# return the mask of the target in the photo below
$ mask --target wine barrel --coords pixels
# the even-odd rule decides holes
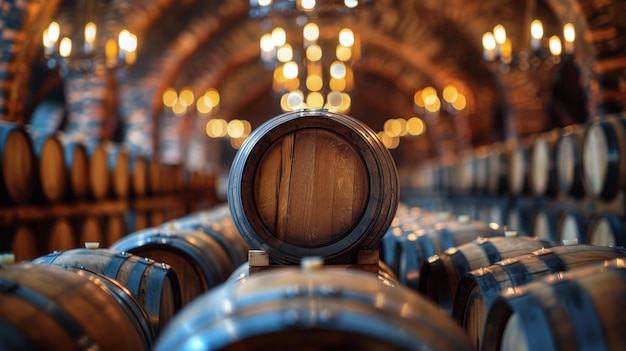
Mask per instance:
[[[570,209],[563,212],[558,220],[556,241],[559,242],[573,241],[582,244],[588,243],[587,238],[587,220],[585,214],[578,210],[574,209]]]
[[[592,245],[613,246],[626,246],[626,233],[623,220],[617,215],[609,213],[605,213],[596,216],[592,219],[590,224],[589,224],[587,237],[588,243]]]
[[[626,342],[626,321],[620,313],[626,309],[626,301],[623,297],[626,292],[626,262],[620,258],[603,263],[551,276],[508,291],[495,301],[487,314],[483,350],[507,349],[542,350],[618,350],[623,349]]]
[[[583,127],[579,125],[564,127],[563,130],[557,142],[556,149],[556,169],[559,193],[577,198],[583,197],[585,193],[583,182],[582,149],[582,143],[584,131]]]
[[[247,243],[243,239],[239,233],[230,213],[229,208],[227,204],[222,204],[206,210],[190,214],[164,223],[163,227],[168,229],[191,230],[201,230],[219,243],[228,256],[233,266],[238,266],[247,261],[249,248]]]
[[[124,199],[128,197],[130,190],[130,160],[128,151],[121,145],[110,142],[103,144],[107,154],[107,165],[110,188],[110,194],[115,198],[120,199]]]
[[[553,273],[568,271],[594,263],[609,259],[626,257],[626,250],[607,247],[586,245],[575,245],[573,246],[557,246],[547,249],[538,250],[532,253],[501,261],[493,265],[472,271],[460,280],[454,302],[452,315],[463,327],[469,334],[471,339],[482,345],[486,314],[496,298],[504,291],[515,288]]]
[[[591,196],[605,200],[611,200],[617,195],[618,191],[624,188],[626,180],[626,119],[620,116],[613,116],[602,119],[596,119],[590,123],[585,131],[583,142],[583,161],[584,185],[587,193]]]
[[[355,262],[358,250],[376,248],[395,215],[399,195],[397,170],[389,152],[371,129],[354,118],[325,110],[305,110],[281,115],[268,121],[251,133],[235,156],[230,172],[228,200],[235,222],[242,236],[252,248],[265,250],[276,261],[282,263],[298,263],[303,256],[319,256],[329,263]]]
[[[421,349],[444,350],[473,350],[472,346],[466,335],[451,319],[419,296],[404,287],[370,273],[343,270],[339,268],[325,268],[303,272],[296,268],[285,268],[255,275],[227,283],[200,297],[177,315],[161,336],[155,346],[154,351],[199,349],[208,350],[270,349],[277,350],[410,350]]]
[[[65,155],[64,145],[54,133],[44,133],[32,131],[29,134],[32,140],[34,152],[37,158],[37,183],[38,192],[37,197],[46,202],[60,202],[66,195],[68,179],[68,174],[65,166],[64,153]]]
[[[560,209],[545,205],[541,205],[536,208],[532,216],[532,220],[530,233],[534,236],[554,242],[559,242],[558,233],[558,228],[559,220],[562,214]]]
[[[160,162],[157,158],[150,158],[147,162],[147,175],[148,193],[153,196],[161,194],[163,191],[163,180],[161,168],[162,166]]]
[[[87,216],[75,218],[71,221],[75,234],[77,241],[77,247],[85,247],[86,243],[92,242],[103,243],[105,242],[104,234],[102,230],[101,220],[97,217],[92,215],[85,215]]]
[[[477,171],[476,166],[477,166],[473,158],[473,154],[467,153],[459,158],[453,166],[453,189],[455,193],[460,194],[471,194],[474,190],[474,185]]]
[[[13,265],[0,265],[0,322],[2,333],[0,333],[0,348],[8,350],[114,350],[150,350],[149,346],[133,321],[134,316],[129,316],[123,308],[103,285],[91,279],[58,267],[46,266],[29,263],[21,263]]]
[[[134,210],[130,210],[126,212],[125,218],[126,232],[130,233],[145,229],[149,227],[149,220],[147,212]]]
[[[507,192],[508,186],[508,153],[507,144],[501,143],[495,143],[490,146],[487,158],[487,192],[491,194],[501,194]]]
[[[420,272],[423,264],[432,256],[442,253],[446,250],[469,242],[479,237],[504,236],[504,230],[495,223],[488,224],[484,222],[476,221],[471,221],[467,216],[462,216],[457,220],[447,221],[435,224],[432,228],[428,228],[420,229],[406,236],[405,240],[400,241],[401,253],[400,251],[398,275],[400,282],[415,290],[419,290]]]
[[[47,252],[64,250],[76,248],[78,244],[74,227],[69,219],[65,218],[58,218],[51,221],[47,221],[38,225],[40,234],[38,234],[47,239],[45,245],[44,251]]]
[[[164,262],[170,265],[176,273],[180,283],[182,303],[183,307],[196,297],[226,280],[234,268],[227,255],[216,240],[199,231],[168,230],[161,228],[150,228],[129,234],[113,244],[110,248],[119,251],[128,252],[143,257],[150,258],[158,262]]]
[[[420,272],[419,291],[435,302],[443,310],[448,314],[452,313],[454,298],[460,280],[467,272],[493,264],[504,259],[511,258],[532,252],[538,249],[553,246],[548,242],[535,237],[508,236],[502,237],[484,238],[480,237],[468,243],[449,249],[438,255],[432,256],[422,267]]]
[[[146,158],[142,155],[132,151],[129,155],[130,189],[131,193],[134,197],[139,198],[144,197],[147,193],[148,183],[148,162]]]
[[[21,204],[26,203],[32,199],[35,191],[33,186],[36,182],[37,177],[36,170],[37,166],[32,143],[28,135],[21,126],[10,122],[0,121],[0,203],[6,204],[11,203]]]
[[[59,139],[63,145],[65,167],[67,174],[67,184],[68,182],[67,198],[80,201],[86,199],[89,195],[89,185],[88,181],[89,177],[89,159],[87,149],[83,144],[78,142],[67,135],[59,134]]]
[[[475,169],[473,187],[474,193],[483,194],[487,192],[488,188],[488,184],[489,178],[488,174],[489,170],[489,147],[485,146],[475,148],[473,157],[474,169]]]
[[[10,252],[14,255],[16,263],[26,260],[30,260],[40,255],[39,250],[41,246],[35,231],[30,225],[21,223],[19,224],[15,224],[11,231],[12,236]]]
[[[41,264],[80,268],[99,273],[116,280],[127,288],[145,309],[149,317],[151,326],[157,334],[182,306],[179,281],[173,269],[165,263],[158,263],[152,260],[127,253],[106,249],[72,249],[74,250],[58,251],[35,259],[31,262]]]
[[[527,138],[513,141],[510,147],[508,157],[507,180],[509,195],[518,196],[528,194],[530,191],[528,179],[529,170],[530,154],[531,140]]]
[[[531,195],[542,197],[552,197],[556,195],[558,191],[558,183],[556,169],[556,147],[560,134],[560,130],[551,130],[553,131],[536,134],[531,138],[531,142],[529,159],[528,182]]]
[[[63,267],[66,269],[74,272],[79,275],[83,276],[95,282],[104,290],[114,297],[118,304],[124,311],[126,316],[130,319],[136,330],[142,338],[145,346],[148,350],[153,346],[157,336],[150,322],[150,318],[142,305],[137,300],[129,289],[118,281],[98,272],[89,270],[83,267],[75,268],[71,268]]]
[[[102,226],[104,241],[104,246],[108,247],[123,237],[127,232],[125,219],[122,214],[112,214],[103,218],[102,221],[103,225]]]
[[[95,200],[102,200],[108,196],[110,183],[108,168],[108,158],[107,151],[103,143],[91,141],[93,142],[85,144],[89,158],[89,176],[88,180],[90,192],[90,196]]]

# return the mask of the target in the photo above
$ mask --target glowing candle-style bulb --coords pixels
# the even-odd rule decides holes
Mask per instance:
[[[565,46],[565,52],[568,54],[572,54],[574,50],[574,43],[576,35],[574,25],[571,23],[566,23],[563,27],[563,34]]]
[[[92,22],[88,22],[85,26],[84,31],[84,39],[85,37],[84,46],[84,50],[85,54],[91,54],[93,51],[97,30],[96,24]]]
[[[72,47],[72,42],[70,38],[66,37],[64,37],[60,42],[59,49],[59,53],[61,57],[66,58],[70,56],[71,55]]]
[[[562,47],[560,38],[555,35],[550,37],[549,42],[549,47],[551,54],[555,56],[559,56],[560,55],[562,51]]]
[[[493,33],[489,32],[486,32],[482,37],[482,43],[484,51],[483,53],[484,55],[485,60],[489,61],[493,61],[495,57],[496,42]]]
[[[531,29],[530,27],[532,39],[531,40],[531,48],[536,51],[540,48],[540,42],[543,37],[543,26],[541,21],[537,19],[535,19],[531,24]]]

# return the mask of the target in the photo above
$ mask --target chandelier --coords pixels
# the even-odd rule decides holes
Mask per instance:
[[[120,14],[112,10],[106,1],[88,0],[80,0],[74,11],[66,12],[60,11],[56,18],[44,29],[43,34],[44,59],[50,69],[58,68],[62,76],[71,72],[88,73],[93,72],[98,68],[116,69],[133,64],[136,59],[137,37],[127,29],[119,26]]]
[[[307,108],[324,108],[338,112],[349,112],[351,104],[350,93],[354,86],[353,64],[360,58],[360,41],[358,35],[348,26],[339,28],[331,23],[347,23],[346,18],[371,1],[345,0],[317,0],[251,0],[250,17],[264,19],[262,25],[266,31],[260,38],[260,58],[264,65],[273,71],[273,89],[280,97],[280,107],[284,112]],[[283,22],[286,28],[274,25],[274,20],[278,17],[288,18]]]

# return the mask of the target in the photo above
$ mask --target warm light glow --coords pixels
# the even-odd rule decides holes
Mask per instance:
[[[175,105],[178,99],[177,93],[175,89],[171,88],[167,88],[163,94],[163,104],[166,106],[171,108],[171,107]]]
[[[261,50],[265,52],[269,52],[273,51],[274,48],[274,44],[272,39],[272,35],[268,33],[266,33],[261,37],[260,42],[260,46]]]
[[[258,5],[261,6],[268,6],[272,4],[272,0],[258,0]]]
[[[203,96],[197,99],[196,108],[199,114],[208,114],[212,111],[213,107],[211,104],[211,101],[205,96]]]
[[[337,59],[344,62],[349,61],[352,56],[352,50],[348,47],[346,47],[342,45],[338,45],[336,49],[336,55]]]
[[[306,40],[310,41],[314,41],[318,40],[319,36],[319,28],[317,24],[311,22],[311,23],[306,24],[303,29],[303,36]]]
[[[288,99],[289,93],[286,93],[282,95],[280,101],[281,110],[286,112],[288,111],[292,111],[291,107],[289,107],[288,102],[287,103]]]
[[[315,75],[309,75],[306,80],[306,86],[309,91],[318,91],[322,89],[323,85],[323,81],[321,76]]]
[[[550,37],[549,42],[549,48],[552,55],[556,56],[560,55],[562,51],[562,47],[560,38],[555,35]]]
[[[350,47],[355,44],[354,43],[355,40],[353,32],[349,28],[345,28],[340,31],[339,36],[339,43],[344,46],[346,47]]]
[[[484,50],[491,51],[491,50],[495,50],[496,46],[496,41],[494,36],[492,32],[487,32],[483,35],[482,39],[482,43]]]
[[[59,45],[59,53],[61,57],[66,58],[70,56],[71,55],[72,47],[72,42],[70,38],[66,37],[64,37],[61,41]]]
[[[391,136],[397,136],[399,132],[399,128],[398,127],[398,131],[394,131],[394,127],[393,125],[395,121],[396,120],[388,119],[390,120],[386,120],[384,124],[383,129],[384,134]]]
[[[250,122],[246,120],[241,121],[243,122],[244,130],[243,137],[247,137],[251,132],[252,131],[252,127]]]
[[[51,42],[55,43],[59,40],[60,32],[60,25],[56,22],[54,21],[49,24],[48,28],[48,32],[47,32]]]
[[[121,50],[126,50],[126,46],[128,42],[130,39],[130,32],[127,30],[125,29],[121,31],[118,36],[118,44]]]
[[[179,102],[186,107],[191,106],[193,103],[195,98],[192,89],[189,87],[184,87],[181,91],[179,95]]]
[[[346,74],[346,67],[344,63],[343,62],[335,61],[330,66],[330,75],[332,78],[339,79],[345,78]]]
[[[107,66],[111,67],[115,65],[115,61],[118,55],[118,47],[115,39],[111,38],[106,41],[105,48],[105,54],[107,61]]]
[[[303,95],[301,91],[293,91],[288,94],[287,99],[287,104],[292,110],[296,110],[302,108],[303,103],[304,99]]]
[[[437,96],[437,92],[435,88],[430,86],[426,86],[422,91],[422,100],[426,103],[427,103],[427,99],[431,96]]]
[[[537,19],[535,19],[531,24],[531,34],[534,39],[541,39],[543,36],[543,26],[541,21]]]
[[[92,22],[88,22],[85,26],[84,30],[85,42],[93,44],[95,41],[97,30],[96,24]]]
[[[425,130],[425,125],[423,121],[419,118],[417,117],[413,117],[408,119],[407,124],[407,130],[409,135],[416,136],[421,135]]]
[[[308,94],[306,99],[306,103],[309,108],[322,108],[324,105],[324,98],[322,94],[318,92],[312,92]]]
[[[466,108],[467,102],[465,96],[462,94],[458,94],[457,98],[452,104],[452,105],[455,109],[460,111],[465,109]]]
[[[272,30],[271,35],[272,42],[275,47],[279,47],[285,44],[286,42],[286,33],[284,29],[280,27],[277,27]]]
[[[172,106],[172,111],[175,115],[180,116],[185,114],[187,110],[187,106],[184,105],[180,99]]]
[[[43,44],[46,49],[52,48],[52,47],[54,44],[51,39],[49,35],[49,31],[46,27],[43,32]]]
[[[213,108],[219,105],[220,101],[220,96],[218,91],[214,88],[210,88],[205,92],[204,97],[210,101],[210,104]]]
[[[345,79],[341,79],[331,78],[329,84],[330,89],[334,91],[344,91],[346,88],[346,81]]]
[[[284,89],[288,91],[291,91],[299,89],[300,85],[300,81],[299,78],[296,78],[292,79],[288,79],[284,84]]]
[[[244,125],[242,121],[238,119],[234,119],[227,123],[227,135],[231,138],[239,138],[243,136],[244,134]]]
[[[453,86],[446,86],[443,91],[443,97],[446,102],[450,103],[454,102],[457,98],[458,97],[458,93],[457,89]]]
[[[314,62],[319,61],[322,57],[322,50],[320,46],[318,45],[312,45],[306,48],[306,56],[308,60]]]
[[[293,50],[290,44],[286,43],[277,50],[277,52],[276,56],[279,62],[283,62],[284,63],[292,60],[293,58]]]
[[[507,37],[506,35],[506,31],[503,25],[499,24],[493,28],[493,35],[496,43],[501,45],[505,42]]]
[[[283,66],[283,74],[286,79],[293,79],[297,77],[298,77],[299,72],[298,65],[293,61],[292,61],[285,63]]]
[[[414,95],[414,102],[417,106],[422,107],[424,107],[424,102],[422,96],[422,94],[423,90],[418,90]]]
[[[340,112],[345,113],[349,111],[351,107],[351,98],[349,94],[347,93],[341,93],[342,99],[342,105],[339,107],[338,112]]]
[[[206,132],[208,136],[214,138],[218,138],[223,137],[227,135],[227,130],[228,124],[225,120],[221,119],[212,119],[207,122],[206,128]]]
[[[337,91],[331,91],[327,96],[327,102],[330,107],[336,110],[337,110],[342,106],[343,102],[343,97],[341,93]]]
[[[310,11],[314,9],[316,5],[316,0],[301,0],[301,5],[302,9],[306,11]]]
[[[407,120],[403,118],[397,118],[396,120],[399,126],[399,129],[398,136],[402,137],[407,135],[408,133],[407,124]]]
[[[348,8],[354,8],[358,6],[358,0],[344,0],[344,5]]]
[[[575,28],[573,24],[572,23],[568,23],[563,26],[563,31],[564,41],[569,42],[574,42],[576,37]]]
[[[424,99],[425,105],[426,110],[429,112],[434,113],[439,111],[441,106],[441,102],[439,98],[435,95],[431,95]]]

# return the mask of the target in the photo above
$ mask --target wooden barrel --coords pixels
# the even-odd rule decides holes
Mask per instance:
[[[173,269],[165,263],[159,263],[152,260],[127,253],[106,249],[74,249],[65,251],[57,251],[33,260],[34,263],[67,267],[73,267],[85,269],[99,273],[116,280],[127,288],[146,310],[152,327],[157,334],[182,306],[179,281]]]
[[[483,345],[483,333],[487,311],[501,292],[509,289],[514,290],[515,288],[553,273],[566,271],[609,259],[618,258],[626,256],[626,251],[614,248],[586,245],[575,245],[573,246],[557,246],[547,249],[538,250],[532,253],[501,261],[496,264],[469,272],[459,283],[453,307],[453,316],[469,334],[471,339],[476,341],[477,345]]]
[[[223,204],[214,207],[207,210],[194,213],[169,221],[163,224],[163,228],[181,230],[200,230],[217,241],[228,255],[233,266],[238,266],[247,261],[249,246],[242,238],[232,218],[229,208],[227,204]]]
[[[513,141],[510,146],[508,156],[507,180],[509,195],[518,196],[530,193],[528,178],[531,140],[527,138]]]
[[[52,133],[40,133],[31,131],[30,136],[32,140],[34,152],[37,158],[37,167],[38,181],[36,182],[38,190],[37,197],[46,202],[58,202],[65,198],[68,181],[68,175],[64,158],[64,145],[56,135]]]
[[[82,144],[65,135],[59,135],[59,140],[63,143],[65,167],[67,174],[67,198],[74,200],[85,200],[89,195],[89,185],[88,181],[89,177],[89,157],[85,146]]]
[[[104,241],[104,246],[108,247],[123,237],[127,232],[125,217],[121,214],[110,214],[112,215],[105,216],[102,220],[102,226]]]
[[[86,147],[89,158],[89,176],[88,180],[91,197],[96,200],[102,200],[108,196],[110,183],[108,168],[108,156],[105,144],[98,142],[91,142],[85,145]]]
[[[588,243],[587,238],[587,219],[584,213],[575,209],[570,209],[563,211],[558,221],[556,242],[571,242],[573,241],[582,244]]]
[[[228,200],[235,221],[241,234],[251,247],[264,250],[276,261],[282,263],[296,263],[305,256],[319,256],[329,263],[355,262],[358,250],[375,249],[394,217],[399,195],[397,170],[389,152],[371,129],[352,117],[323,110],[306,110],[280,115],[268,121],[251,133],[236,155],[231,168],[229,185]]]
[[[558,242],[558,226],[562,211],[559,209],[545,205],[537,207],[532,215],[532,220],[530,234],[537,237],[554,242]]]
[[[618,116],[595,120],[588,125],[585,131],[583,142],[583,161],[584,185],[587,193],[594,197],[606,200],[613,199],[617,194],[619,190],[624,189],[626,182],[626,119]]]
[[[466,216],[462,216],[457,220],[453,220],[435,224],[432,228],[419,229],[413,233],[407,235],[405,240],[400,240],[400,245],[401,249],[399,261],[398,276],[401,282],[411,288],[417,290],[419,289],[420,273],[423,264],[432,256],[442,253],[446,250],[469,242],[479,237],[504,236],[504,230],[496,224],[488,224],[484,222],[470,220]]]
[[[469,194],[473,192],[476,175],[477,171],[476,166],[477,166],[473,158],[473,154],[467,153],[459,158],[453,166],[453,189],[455,193],[460,194]]]
[[[163,178],[161,168],[162,166],[160,162],[157,158],[152,158],[147,161],[147,175],[148,193],[152,196],[161,194],[163,191]]]
[[[475,148],[473,159],[475,174],[473,185],[474,193],[481,194],[486,193],[488,189],[488,184],[489,178],[488,174],[489,170],[489,147],[485,146]]]
[[[487,192],[491,194],[501,194],[506,192],[508,188],[508,156],[507,144],[501,143],[497,143],[490,145],[488,157],[487,158]]]
[[[488,350],[502,349],[551,350],[621,350],[626,344],[626,321],[620,313],[626,309],[626,262],[620,258],[603,263],[551,276],[505,292],[494,302],[487,315],[485,328],[483,349]]]
[[[125,252],[129,252],[142,257],[147,257],[159,262],[165,262],[173,268],[180,282],[182,302],[183,306],[199,295],[225,281],[235,268],[218,242],[209,236],[199,231],[166,230],[159,228],[149,228],[144,230],[132,233],[111,245],[111,249]]]
[[[28,135],[21,126],[10,122],[0,121],[0,203],[15,203],[22,204],[28,202],[33,198],[35,191],[33,184],[36,184],[37,175],[36,170],[37,166],[32,143]]]
[[[154,351],[201,349],[205,350],[248,349],[299,350],[413,350],[417,349],[448,350],[473,350],[472,345],[460,328],[447,316],[413,292],[388,280],[371,273],[343,270],[339,268],[325,268],[303,272],[296,268],[283,268],[227,283],[200,297],[177,315],[161,336],[155,346]]]
[[[75,235],[77,239],[77,247],[85,247],[86,243],[96,242],[102,245],[105,241],[104,233],[102,229],[102,224],[100,218],[96,216],[92,215],[88,215],[76,218],[71,221],[74,229]]]
[[[47,221],[38,225],[40,233],[46,239],[45,251],[47,252],[64,250],[76,248],[78,244],[75,231],[75,228],[70,220],[66,218],[58,218],[51,221]]]
[[[40,255],[39,249],[42,247],[38,241],[38,237],[34,228],[27,224],[15,224],[11,231],[12,236],[10,252],[15,255],[15,261],[19,262],[35,258]]]
[[[134,210],[128,210],[125,215],[125,221],[126,233],[130,233],[148,228],[149,226],[149,217],[147,212]]]
[[[520,236],[514,237],[509,236],[488,238],[479,237],[471,242],[449,249],[438,255],[432,256],[422,267],[420,274],[419,291],[435,302],[443,310],[450,314],[452,313],[454,298],[460,280],[467,272],[493,264],[499,261],[529,253],[541,248],[553,246],[548,242],[534,237],[524,237]]]
[[[613,246],[626,246],[626,233],[623,220],[617,215],[609,213],[604,213],[593,218],[588,226],[587,241],[590,245]]]
[[[119,199],[124,199],[128,197],[130,190],[130,173],[129,169],[130,165],[129,152],[123,146],[109,142],[103,144],[107,154],[107,165],[110,188],[110,192],[113,197]]]
[[[0,266],[0,323],[1,327],[0,344],[4,350],[148,350],[151,347],[133,322],[134,316],[129,315],[103,285],[91,279],[58,267],[46,266],[29,263]]]
[[[556,162],[556,147],[560,134],[560,130],[552,130],[554,131],[536,134],[531,138],[531,146],[529,158],[528,183],[531,194],[540,197],[551,197],[556,195],[558,191],[557,171]]]
[[[559,190],[561,194],[578,198],[583,197],[585,193],[583,182],[582,149],[582,143],[584,131],[583,127],[579,125],[569,126],[564,128],[557,142],[556,149],[556,170]]]
[[[130,190],[131,194],[135,197],[140,198],[146,195],[148,190],[148,162],[146,158],[142,155],[132,151],[129,155]]]

